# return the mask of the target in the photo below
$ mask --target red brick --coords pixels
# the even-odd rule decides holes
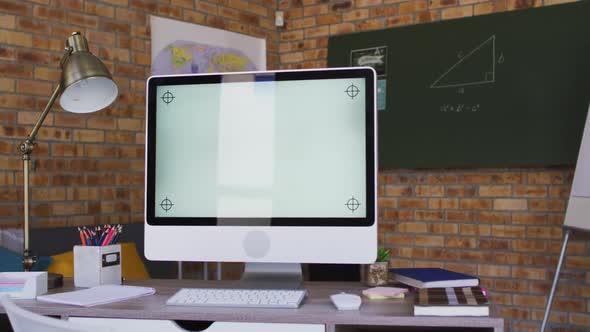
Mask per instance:
[[[51,26],[45,22],[41,22],[36,20],[34,20],[28,17],[18,17],[18,30],[32,32],[39,34],[45,34],[45,35],[49,34]],[[6,25],[2,25],[2,27],[7,27]]]
[[[26,4],[21,3],[14,1],[0,0],[0,12],[12,14],[20,16],[27,16],[30,7]]]
[[[446,196],[455,197],[471,197],[475,196],[476,189],[472,186],[454,185],[450,186],[447,186],[446,192]]]
[[[529,206],[530,210],[537,211],[548,211],[561,212],[565,211],[565,201],[560,199],[534,199],[529,201]]]
[[[67,15],[67,19],[69,24],[86,27],[93,28],[97,28],[98,26],[98,20],[96,16],[86,15],[78,13],[68,12]]]
[[[528,291],[529,287],[529,282],[525,280],[495,280],[494,287],[494,291],[501,291],[515,293],[524,293]]]
[[[34,81],[28,80],[17,80],[17,92],[23,94],[27,94],[40,95],[45,96],[51,94],[52,90],[52,84],[47,82]]]
[[[414,267],[419,268],[444,268],[444,262],[434,261],[416,261],[414,265]]]
[[[447,247],[472,248],[476,248],[476,240],[475,238],[467,237],[446,237],[445,239],[444,246]]]
[[[569,268],[579,268],[586,269],[590,268],[590,258],[588,257],[572,256],[567,256],[566,259],[566,267]]]
[[[379,7],[374,7],[370,8],[369,12],[369,16],[372,17],[389,17],[394,16],[398,14],[398,8],[395,6],[381,6]]]
[[[520,9],[530,8],[535,7],[541,4],[541,1],[537,0],[508,0],[508,8],[509,10]]]
[[[547,246],[546,241],[532,240],[514,240],[512,243],[512,247],[514,251],[531,252],[544,252],[547,250]]]
[[[554,198],[560,198],[565,199],[569,198],[571,190],[571,186],[567,185],[563,186],[557,185],[553,185],[549,187],[549,197]]]
[[[464,183],[471,183],[475,184],[486,183],[491,183],[492,181],[492,176],[489,174],[470,173],[466,173],[459,176],[459,182]]]
[[[421,235],[416,235],[415,238],[415,245],[417,246],[436,247],[440,247],[444,246],[444,238],[443,236]]]
[[[569,322],[576,325],[581,326],[590,327],[590,314],[584,313],[571,313],[569,316]]]
[[[435,197],[440,197],[444,195],[444,187],[440,185],[416,185],[415,190],[416,196]]]
[[[413,1],[403,2],[399,4],[399,13],[402,14],[407,14],[422,11],[427,9],[428,5],[428,3],[424,0],[411,0]]]
[[[402,222],[398,224],[398,229],[400,232],[407,233],[426,233],[427,231],[427,224],[422,222]]]
[[[404,234],[394,233],[396,234],[386,234],[385,239],[387,240],[385,240],[387,244],[400,245],[410,245],[414,244],[414,235]]]
[[[460,227],[456,224],[448,223],[435,223],[429,225],[429,232],[436,234],[457,234]]]
[[[491,227],[488,225],[476,225],[462,224],[464,225],[460,225],[460,234],[465,235],[472,235],[489,236],[491,233]]]
[[[520,173],[507,172],[503,172],[501,173],[492,173],[491,175],[492,179],[492,183],[499,184],[518,184],[523,183],[525,182],[525,178],[524,174]]]
[[[79,142],[103,142],[104,140],[104,131],[100,130],[89,130],[77,129],[73,131],[74,139],[75,140]]]
[[[507,185],[483,185],[479,186],[479,196],[484,197],[500,197],[511,196],[512,192],[512,190],[511,186]]]
[[[356,26],[352,23],[340,23],[338,24],[333,24],[329,26],[329,31],[330,35],[334,35],[345,34],[349,33],[354,32]]]
[[[357,23],[356,27],[357,31],[374,30],[379,29],[383,29],[385,26],[385,21],[382,19],[375,19],[371,20],[364,20],[360,22]]]
[[[413,23],[414,21],[414,16],[411,14],[405,14],[407,15],[402,15],[390,18],[386,18],[385,26],[388,27],[394,27],[408,25]]]
[[[398,200],[394,198],[380,197],[378,199],[378,206],[381,208],[395,208],[398,206],[397,201]]]
[[[439,8],[452,6],[456,6],[458,3],[458,1],[456,0],[430,0],[429,3],[429,8]]]
[[[491,209],[492,207],[492,200],[486,199],[472,199],[464,198],[460,200],[460,208],[463,209],[475,209],[473,210],[482,209]]]
[[[400,198],[399,201],[399,207],[402,208],[426,208],[427,206],[427,200],[425,199],[418,199]]]
[[[158,4],[158,14],[160,14],[166,16],[180,18],[182,17],[182,8],[177,7],[168,5],[160,4]]]
[[[522,197],[546,197],[547,195],[547,187],[545,186],[531,186],[523,185],[521,186],[515,186],[514,190],[515,192],[515,196]]]
[[[523,226],[514,226],[496,225],[492,225],[492,234],[493,236],[502,237],[521,237],[521,238],[526,236],[525,229],[527,229]]]
[[[112,131],[108,131],[106,132],[105,141],[108,143],[112,143],[131,144],[135,143],[135,136],[132,132]]]
[[[52,5],[53,5],[59,8],[63,8],[67,10],[82,11],[83,9],[83,2],[78,0],[52,0]]]
[[[444,215],[442,211],[434,211],[422,210],[419,210],[415,211],[415,219],[421,221],[443,221],[444,217]]]
[[[450,211],[446,211],[446,219],[447,221],[456,222],[471,222],[475,220],[474,214],[468,211],[456,211],[448,210]]]
[[[479,222],[484,223],[506,224],[510,223],[511,219],[511,217],[510,213],[506,212],[492,212],[482,211],[478,213],[478,218]]]
[[[473,16],[473,6],[462,6],[458,7],[453,7],[442,10],[442,18],[443,20],[447,19],[451,19],[465,17]]]
[[[510,211],[519,210],[526,210],[527,208],[527,201],[524,199],[495,199],[493,204],[495,210],[512,210]]]
[[[459,205],[458,200],[459,199],[445,198],[433,198],[428,200],[428,208],[433,209],[457,209]]]
[[[526,279],[541,280],[545,280],[546,278],[546,270],[544,269],[525,267],[513,267],[512,270],[512,278]]]
[[[538,172],[534,173],[528,173],[528,184],[563,184],[565,176],[563,172]]]
[[[441,249],[436,248],[434,249],[429,249],[428,252],[428,257],[432,259],[435,259],[449,261],[456,261],[458,260],[460,255],[459,251],[450,249],[443,248]]]
[[[546,227],[532,226],[527,227],[527,237],[530,238],[554,239],[562,239],[562,229],[555,227]]]
[[[513,301],[515,305],[529,307],[545,307],[546,297],[544,296],[521,295],[516,294],[514,295],[513,296]]]
[[[0,91],[7,92],[14,92],[15,90],[15,80],[11,79],[4,78],[0,78]]]
[[[385,188],[385,195],[390,196],[411,196],[412,194],[412,187],[408,186],[400,185],[386,185]]]
[[[60,22],[61,23],[65,23],[66,21],[66,16],[65,11],[61,9],[51,8],[40,6],[35,6],[33,10],[33,16],[37,18]]]
[[[498,265],[482,264],[478,266],[478,268],[477,275],[485,277],[510,277],[511,275],[511,270],[510,266],[502,265]]]
[[[522,319],[529,319],[530,315],[529,309],[525,308],[513,307],[508,307],[500,306],[497,311],[499,316],[504,318],[505,319],[515,319],[513,320]],[[516,330],[519,331],[521,330]]]
[[[477,15],[481,15],[488,14],[496,12],[501,12],[507,10],[507,4],[506,0],[502,0],[498,1],[491,1],[478,4],[475,4],[474,9],[474,14]]]
[[[379,5],[383,3],[383,0],[356,0],[355,3],[356,7],[360,7],[375,6]]]
[[[28,78],[32,78],[33,74],[32,65],[26,64],[22,64],[14,63],[16,64],[8,63],[0,63],[0,75],[7,77]]]
[[[499,239],[491,238],[493,239],[487,239],[481,238],[480,240],[479,238],[478,248],[484,250],[508,250],[510,247],[510,242],[509,240]]]

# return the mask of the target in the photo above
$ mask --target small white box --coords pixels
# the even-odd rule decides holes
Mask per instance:
[[[106,246],[74,246],[74,283],[76,287],[92,287],[107,284],[121,284],[121,246],[118,244]]]
[[[6,292],[1,292],[0,295],[8,295],[16,299],[34,299],[37,295],[41,295],[47,293],[48,285],[47,272],[2,272],[0,275],[0,279],[9,279],[26,280],[22,289],[23,290],[17,290]]]

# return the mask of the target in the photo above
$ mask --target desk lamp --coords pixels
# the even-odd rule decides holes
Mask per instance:
[[[60,105],[64,110],[75,113],[88,113],[100,110],[112,104],[118,94],[118,89],[105,65],[89,51],[87,40],[77,31],[67,38],[65,51],[60,61],[62,72],[61,78],[43,111],[28,137],[20,145],[24,170],[24,235],[23,268],[26,271],[30,271],[36,262],[36,258],[29,249],[29,168],[30,156],[36,143],[36,137],[38,132],[57,97],[61,92]]]

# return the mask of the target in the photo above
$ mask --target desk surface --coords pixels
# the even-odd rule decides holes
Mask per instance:
[[[347,311],[339,312],[331,303],[329,295],[341,292],[360,293],[365,287],[359,283],[329,282],[319,282],[307,283],[303,286],[308,290],[308,296],[299,309],[263,309],[183,307],[165,305],[165,301],[180,288],[211,287],[231,287],[232,282],[221,282],[190,280],[148,280],[144,281],[130,281],[125,284],[156,287],[156,295],[88,308],[38,302],[34,300],[17,300],[17,304],[26,309],[46,315],[117,318],[175,320],[192,320],[238,322],[294,323],[325,324],[327,331],[336,331],[335,326],[405,326],[488,328],[489,331],[502,332],[504,323],[502,318],[479,317],[413,317],[413,300],[411,296],[403,300],[368,300],[364,298],[360,311]],[[65,286],[49,293],[74,290],[72,280],[65,280]]]

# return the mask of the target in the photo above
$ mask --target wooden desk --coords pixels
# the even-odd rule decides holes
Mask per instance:
[[[345,291],[358,294],[366,287],[358,283],[316,282],[304,284],[309,294],[299,309],[259,309],[182,307],[165,305],[165,301],[181,287],[231,287],[232,282],[223,282],[188,280],[150,280],[146,281],[131,281],[126,283],[132,285],[156,287],[156,295],[88,308],[38,302],[34,300],[16,300],[17,304],[26,309],[40,314],[66,317],[70,316],[112,318],[207,321],[280,323],[324,324],[327,332],[353,332],[396,331],[396,326],[405,331],[476,331],[503,332],[504,322],[502,318],[477,317],[414,317],[412,308],[413,298],[410,296],[403,300],[370,300],[364,299],[360,311],[338,312],[330,301],[329,295]],[[72,280],[66,280],[63,288],[51,291],[56,292],[70,291],[74,289]],[[410,327],[424,327],[425,329],[415,329]]]

